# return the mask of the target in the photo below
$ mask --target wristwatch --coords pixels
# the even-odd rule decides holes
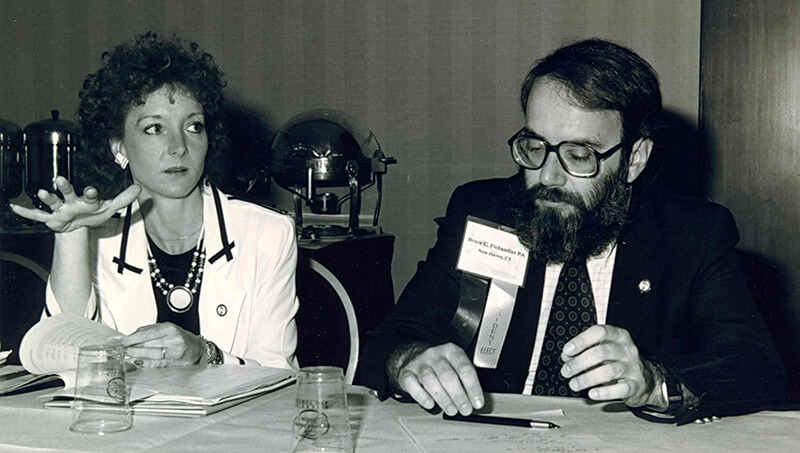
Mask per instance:
[[[667,370],[665,367],[656,361],[650,360],[650,361],[663,377],[662,390],[663,395],[668,404],[668,406],[664,413],[674,415],[683,409],[684,396],[683,395],[683,387],[681,383],[675,375]]]
[[[683,402],[684,398],[683,393],[683,387],[673,374],[667,372],[664,375],[664,381],[662,385],[662,390],[669,406],[665,412],[669,414],[676,414],[683,406]]]
[[[220,351],[218,347],[212,342],[201,336],[199,337],[205,342],[206,348],[206,358],[208,364],[217,365],[223,363],[223,356]]]

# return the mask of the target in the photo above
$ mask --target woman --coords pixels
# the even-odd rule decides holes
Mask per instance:
[[[228,143],[216,119],[222,102],[223,77],[209,56],[193,43],[188,46],[178,39],[164,40],[148,32],[104,55],[105,66],[85,78],[78,115],[85,145],[78,155],[88,156],[93,162],[79,168],[95,186],[87,186],[80,197],[68,180],[58,176],[55,183],[63,198],[41,189],[37,196],[52,212],[13,206],[14,213],[44,223],[55,232],[54,259],[47,288],[46,313],[73,312],[105,323],[125,334],[123,344],[139,366],[165,366],[201,363],[252,364],[286,368],[296,367],[295,351],[297,334],[294,317],[298,307],[294,284],[297,253],[293,220],[284,215],[225,195],[215,187],[223,174],[222,155]]]

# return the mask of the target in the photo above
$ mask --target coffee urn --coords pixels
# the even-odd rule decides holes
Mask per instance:
[[[21,194],[24,182],[24,170],[23,133],[19,126],[10,121],[0,119],[0,195],[2,198],[2,205],[4,208],[8,205],[8,201],[16,197]]]
[[[25,191],[40,208],[45,208],[36,195],[39,189],[44,189],[54,192],[58,191],[54,185],[54,178],[59,175],[73,181],[73,155],[78,147],[78,127],[76,123],[59,119],[59,110],[51,110],[51,118],[32,123],[25,127],[23,136],[26,156],[25,179]]]

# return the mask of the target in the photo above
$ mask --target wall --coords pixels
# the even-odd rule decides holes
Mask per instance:
[[[702,134],[704,150],[708,157],[708,196],[732,210],[739,228],[744,262],[751,274],[751,284],[790,372],[790,389],[795,400],[800,401],[800,302],[798,295],[800,279],[800,244],[796,227],[800,222],[800,106],[800,1],[753,2],[746,0],[704,2],[702,10]]]
[[[77,93],[85,74],[97,67],[101,51],[146,29],[172,30],[205,46],[226,72],[229,85],[228,96],[266,131],[255,145],[264,149],[269,143],[268,132],[299,112],[319,106],[344,110],[373,130],[387,155],[398,158],[385,180],[385,195],[381,223],[386,231],[397,235],[393,273],[399,293],[436,237],[433,218],[443,215],[449,195],[456,186],[473,179],[509,175],[515,171],[505,141],[524,124],[518,101],[519,84],[534,60],[560,45],[576,39],[597,36],[628,44],[649,60],[661,75],[666,107],[691,130],[697,126],[700,0],[522,0],[490,2],[479,0],[227,1],[90,1],[0,0],[0,116],[22,126],[47,117],[54,107],[70,118],[78,103]],[[692,157],[697,148],[690,138],[686,155]]]

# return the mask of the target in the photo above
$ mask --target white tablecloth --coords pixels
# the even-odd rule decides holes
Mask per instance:
[[[655,424],[636,418],[620,403],[596,404],[577,399],[537,397],[517,395],[487,395],[494,413],[548,418],[563,427],[553,430],[540,430],[444,421],[413,404],[402,404],[391,400],[381,403],[364,388],[356,386],[348,389],[350,415],[357,452],[391,453],[395,452],[482,451],[674,451],[685,452],[710,451],[743,452],[758,451],[795,452],[800,446],[800,412],[766,412],[737,417],[727,417],[711,424],[681,426]],[[135,415],[133,430],[104,436],[90,436],[70,432],[71,414],[69,410],[42,409],[38,396],[53,390],[0,398],[0,452],[134,452],[147,451],[170,452],[281,452],[289,450],[291,443],[291,425],[295,387],[291,386],[206,417],[189,419]]]

